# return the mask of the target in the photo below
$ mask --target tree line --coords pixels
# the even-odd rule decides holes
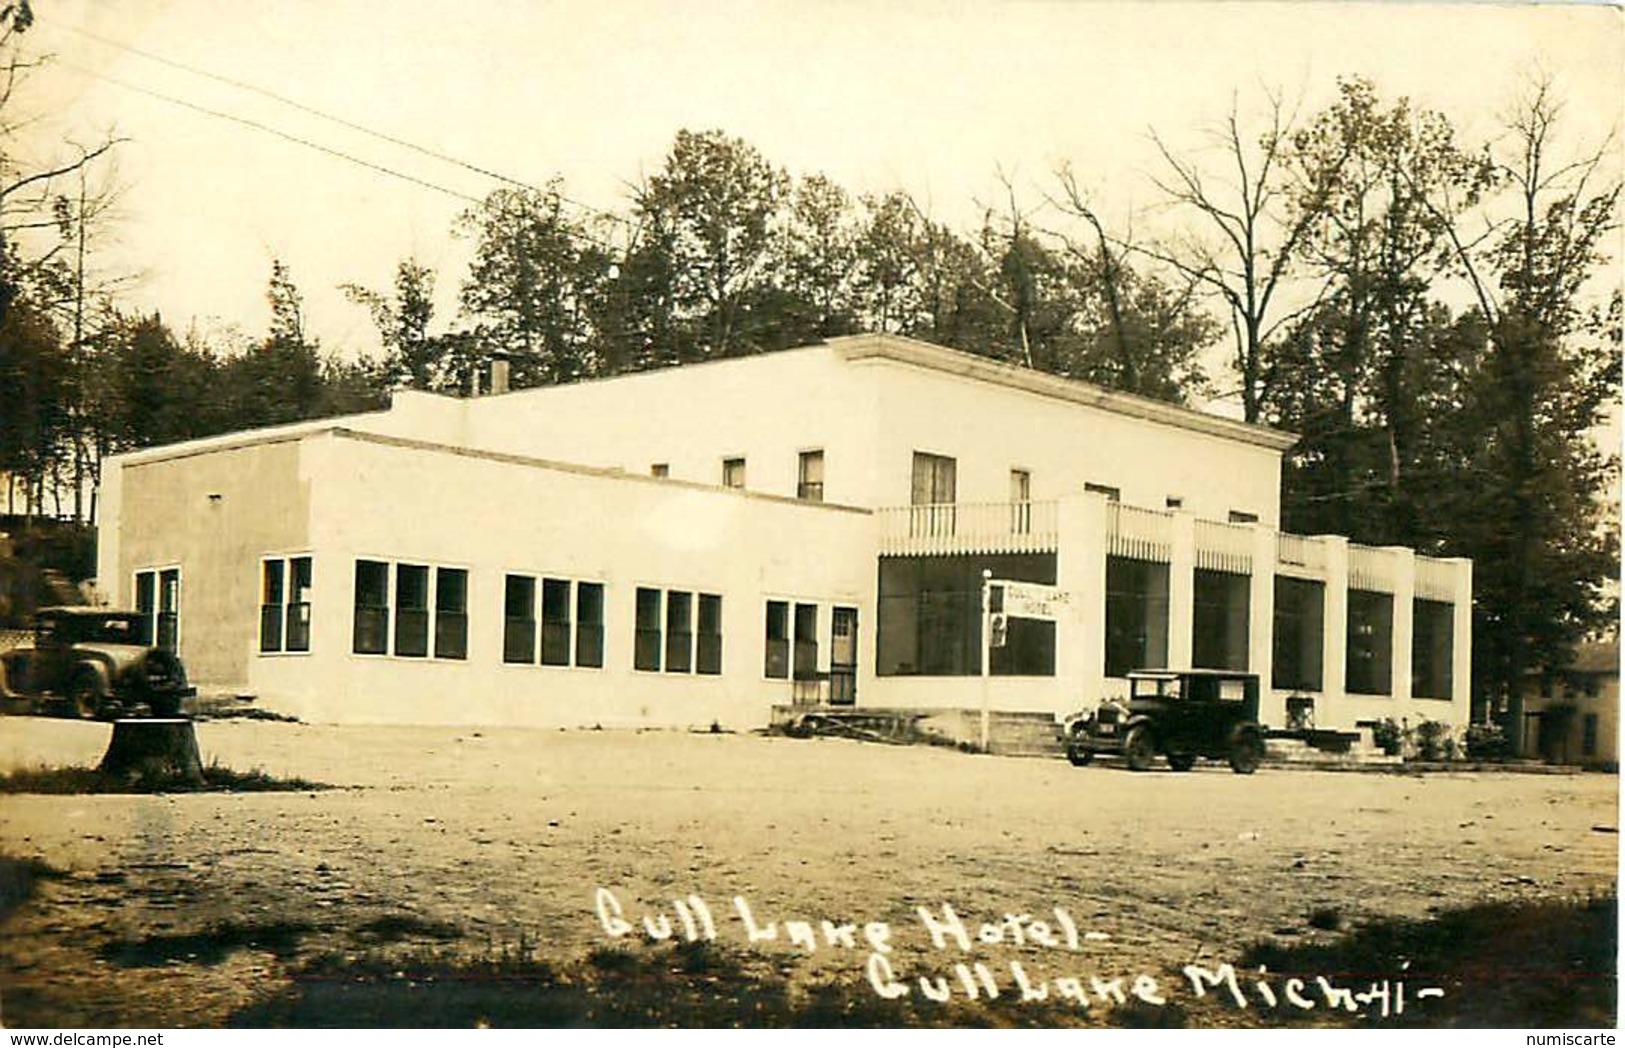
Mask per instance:
[[[85,179],[116,143],[58,158],[25,160],[0,122],[0,468],[9,476],[8,509],[86,519],[103,455],[213,433],[380,407],[396,387],[469,394],[494,353],[509,357],[515,387],[543,385],[769,351],[866,330],[902,334],[1141,396],[1192,404],[1225,395],[1245,418],[1301,435],[1283,463],[1283,528],[1475,560],[1475,693],[1517,714],[1518,684],[1530,670],[1562,667],[1577,641],[1617,620],[1616,460],[1591,435],[1619,400],[1622,297],[1609,285],[1621,183],[1607,143],[1587,151],[1565,137],[1560,100],[1549,82],[1532,82],[1489,142],[1462,142],[1448,117],[1348,77],[1325,109],[1301,117],[1277,97],[1248,114],[1233,103],[1198,148],[1182,150],[1156,135],[1160,166],[1148,176],[1158,209],[1137,228],[1115,220],[1072,167],[1030,187],[1001,176],[1001,200],[977,204],[978,221],[956,228],[904,191],[856,195],[822,174],[791,175],[746,142],[720,131],[678,131],[658,170],[633,186],[625,209],[603,213],[572,202],[563,184],[501,186],[457,220],[474,253],[452,317],[435,316],[436,272],[403,258],[388,289],[343,288],[377,326],[380,353],[345,363],[305,332],[300,294],[286,265],[274,262],[267,289],[272,321],[263,336],[230,343],[121,309],[118,290],[87,281],[86,253],[105,209]],[[0,116],[27,67],[16,45],[31,16],[26,2],[0,5],[9,63]]]

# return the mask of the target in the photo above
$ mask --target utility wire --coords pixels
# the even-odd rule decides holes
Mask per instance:
[[[148,88],[129,83],[103,73],[57,58],[54,63],[128,90],[142,94],[210,116],[237,123],[395,178],[475,204],[484,203],[480,198],[396,170],[242,116],[214,109]]]
[[[532,184],[489,169],[310,106],[265,88],[168,58],[101,35],[79,26],[64,22],[59,24],[66,29],[96,42],[190,74],[263,96],[278,103],[346,128],[519,188],[533,188]],[[590,206],[558,193],[553,193],[562,201],[596,216],[625,221],[622,217]]]

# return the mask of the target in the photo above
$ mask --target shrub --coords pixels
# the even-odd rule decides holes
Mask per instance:
[[[1448,759],[1454,753],[1454,743],[1450,736],[1450,726],[1442,722],[1431,720],[1424,720],[1415,728],[1415,736],[1418,758],[1427,761],[1436,761]]]
[[[1466,728],[1465,741],[1465,750],[1468,758],[1480,760],[1501,760],[1509,756],[1507,735],[1500,725],[1492,722],[1472,723]]]

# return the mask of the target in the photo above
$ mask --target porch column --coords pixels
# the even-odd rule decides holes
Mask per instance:
[[[1415,551],[1405,547],[1385,547],[1393,559],[1393,609],[1391,634],[1390,697],[1408,704],[1413,696],[1412,665],[1414,634]]]
[[[1106,628],[1107,499],[1098,493],[1063,496],[1057,506],[1056,587],[1071,596],[1061,613],[1056,632],[1056,691],[1066,709],[1093,708],[1103,695]]]
[[[1186,669],[1191,667],[1193,655],[1195,541],[1195,517],[1187,512],[1179,511],[1172,514],[1172,529],[1169,574],[1169,651],[1168,664],[1170,668]]]
[[[1453,619],[1451,669],[1453,722],[1462,725],[1469,723],[1472,713],[1472,628],[1473,562],[1466,558],[1449,558],[1455,569],[1455,582],[1452,595],[1452,615]]]
[[[1284,699],[1278,709],[1272,686],[1275,573],[1277,558],[1277,531],[1259,523],[1253,527],[1249,605],[1249,636],[1248,669],[1260,678],[1261,719],[1266,723],[1279,725],[1285,722]]]
[[[1322,708],[1316,710],[1317,722],[1342,725],[1346,697],[1346,660],[1348,617],[1348,591],[1349,577],[1348,538],[1341,536],[1316,536],[1324,544],[1326,561],[1323,620],[1322,681]]]

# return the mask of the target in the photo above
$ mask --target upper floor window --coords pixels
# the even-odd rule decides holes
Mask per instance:
[[[1246,511],[1230,510],[1228,514],[1228,522],[1235,524],[1253,524],[1258,522],[1259,518],[1258,514]]]
[[[911,496],[911,505],[933,505],[950,504],[956,502],[956,460],[951,457],[915,451],[913,457]]]
[[[1086,482],[1084,486],[1086,493],[1092,493],[1104,495],[1110,502],[1119,502],[1121,498],[1121,491],[1119,487],[1090,482]]]
[[[804,500],[821,502],[824,498],[824,452],[819,450],[801,452],[799,456],[797,497]]]
[[[744,489],[746,481],[746,461],[743,457],[723,459],[722,472],[722,482],[725,487]]]
[[[668,478],[670,474],[670,468],[668,463],[655,463],[650,465],[650,476],[657,478]]]
[[[1024,469],[1011,469],[1010,477],[1011,529],[1014,534],[1028,534],[1031,529],[1031,472]]]
[[[1183,497],[1171,495],[1166,497],[1165,505],[1168,510],[1178,510],[1183,508],[1184,501]]]

